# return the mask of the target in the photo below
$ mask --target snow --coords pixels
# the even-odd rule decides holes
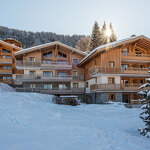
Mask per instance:
[[[150,149],[149,139],[148,139],[143,136],[142,137],[138,131],[138,128],[143,126],[143,123],[139,117],[140,112],[141,114],[141,109],[137,108],[129,109],[124,107],[124,104],[120,103],[114,103],[102,105],[90,104],[84,104],[76,106],[60,105],[55,104],[51,102],[53,96],[49,95],[32,93],[4,92],[0,91],[0,150],[146,150]]]
[[[15,89],[8,85],[4,83],[0,83],[0,91],[6,91],[4,92],[8,91],[6,92],[11,92],[15,91]]]

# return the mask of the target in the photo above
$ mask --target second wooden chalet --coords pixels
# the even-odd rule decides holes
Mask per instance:
[[[136,102],[139,98],[137,94],[140,85],[144,83],[146,77],[149,77],[148,68],[150,65],[150,39],[144,36],[136,36],[125,39],[100,46],[95,49],[88,54],[85,58],[81,60],[78,66],[84,68],[86,83],[86,103],[100,103],[105,102],[110,100],[113,101],[124,102],[128,103],[132,102]]]

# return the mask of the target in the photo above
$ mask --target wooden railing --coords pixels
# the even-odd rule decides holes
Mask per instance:
[[[61,89],[57,88],[47,89],[42,87],[40,88],[35,88],[23,87],[21,88],[16,88],[16,91],[21,92],[38,92],[42,93],[57,94],[84,94],[85,92],[85,88],[67,88]]]
[[[12,84],[13,80],[11,79],[0,79],[0,83],[3,83]]]
[[[18,74],[14,75],[13,76],[14,80],[17,81],[22,81],[20,82],[27,81],[38,81],[36,80],[41,81],[47,81],[45,80],[52,81],[84,81],[84,75],[76,75],[78,76],[68,75],[61,76],[57,75],[51,76],[35,75],[37,76],[29,75],[21,74],[17,75]]]
[[[97,74],[130,74],[145,75],[149,75],[148,70],[148,68],[144,68],[130,67],[122,67],[118,68],[108,67],[104,67],[97,66],[90,68],[90,74],[91,76]]]
[[[63,62],[65,63],[61,62],[53,62],[37,61],[34,62],[30,61],[24,61],[16,60],[16,68],[18,69],[33,68],[31,69],[35,68],[46,69],[50,69],[54,70],[52,69],[59,70],[68,70],[72,69],[72,63],[70,62]]]
[[[3,74],[8,74],[6,73],[11,74],[12,73],[12,69],[4,69],[0,68],[0,73]]]
[[[150,54],[142,54],[128,53],[122,53],[121,55],[121,59],[124,60],[124,59],[127,60],[136,61],[134,60],[146,61],[150,61]]]
[[[0,64],[6,63],[10,63],[8,64],[12,63],[12,58],[9,58],[4,56],[0,56]]]
[[[90,86],[90,90],[93,91],[139,91],[139,87],[142,85],[139,84],[94,84]]]

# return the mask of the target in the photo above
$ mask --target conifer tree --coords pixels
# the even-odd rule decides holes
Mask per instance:
[[[112,25],[112,24],[111,22],[109,27],[111,32],[110,42],[116,41],[117,39],[117,38],[114,32]]]
[[[145,123],[145,127],[141,129],[141,127],[139,130],[142,135],[147,137],[150,138],[150,78],[146,79],[147,83],[141,86],[140,89],[144,89],[141,91],[137,93],[142,97],[144,98],[141,100],[141,103],[145,104],[140,108],[144,111],[140,114],[140,117],[143,121]]]
[[[107,27],[105,21],[104,22],[102,29],[100,33],[100,45],[107,44],[107,40],[106,33]]]
[[[90,46],[90,50],[92,50],[99,46],[100,44],[100,29],[98,23],[95,21],[92,32]]]

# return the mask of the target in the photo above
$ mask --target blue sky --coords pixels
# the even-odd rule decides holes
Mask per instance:
[[[150,0],[0,0],[1,7],[1,11],[0,25],[23,30],[32,31],[41,31],[54,32],[58,34],[70,34],[68,35],[77,34],[82,34],[87,35],[91,34],[92,28],[95,20],[99,23],[100,27],[103,25],[104,19],[108,25],[111,21],[118,38],[119,39],[125,38],[130,36],[133,34],[139,35],[143,34],[150,37],[150,7],[149,9],[150,4]]]

